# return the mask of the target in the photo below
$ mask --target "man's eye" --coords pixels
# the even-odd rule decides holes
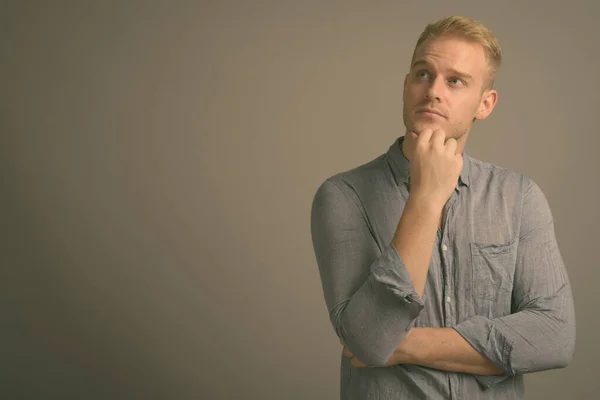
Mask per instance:
[[[461,85],[462,83],[462,81],[458,78],[453,78],[448,81],[451,83],[457,85]]]
[[[417,72],[417,77],[422,78],[427,76],[429,72],[425,71],[422,70]]]

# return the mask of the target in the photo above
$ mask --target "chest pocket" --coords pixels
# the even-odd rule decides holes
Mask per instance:
[[[499,244],[470,243],[472,275],[471,288],[475,308],[475,312],[479,315],[486,315],[490,317],[496,317],[510,313],[510,306],[516,260],[517,240],[513,239],[507,243]]]

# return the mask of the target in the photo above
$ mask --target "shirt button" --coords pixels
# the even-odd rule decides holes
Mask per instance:
[[[449,296],[446,297],[446,302],[449,303],[451,302],[451,297]]]
[[[444,243],[442,246],[443,251],[447,251],[447,247]]]

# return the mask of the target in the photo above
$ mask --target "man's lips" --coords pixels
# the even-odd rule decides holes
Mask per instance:
[[[421,109],[417,111],[418,114],[422,114],[433,117],[437,117],[446,118],[443,114],[435,110],[431,109]]]

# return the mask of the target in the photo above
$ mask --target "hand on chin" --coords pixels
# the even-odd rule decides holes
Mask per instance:
[[[418,135],[423,131],[426,129],[431,129],[435,131],[436,130],[440,129],[444,130],[444,128],[438,123],[421,121],[417,121],[419,122],[414,123],[412,129],[407,130],[410,132],[410,131],[414,132]]]

